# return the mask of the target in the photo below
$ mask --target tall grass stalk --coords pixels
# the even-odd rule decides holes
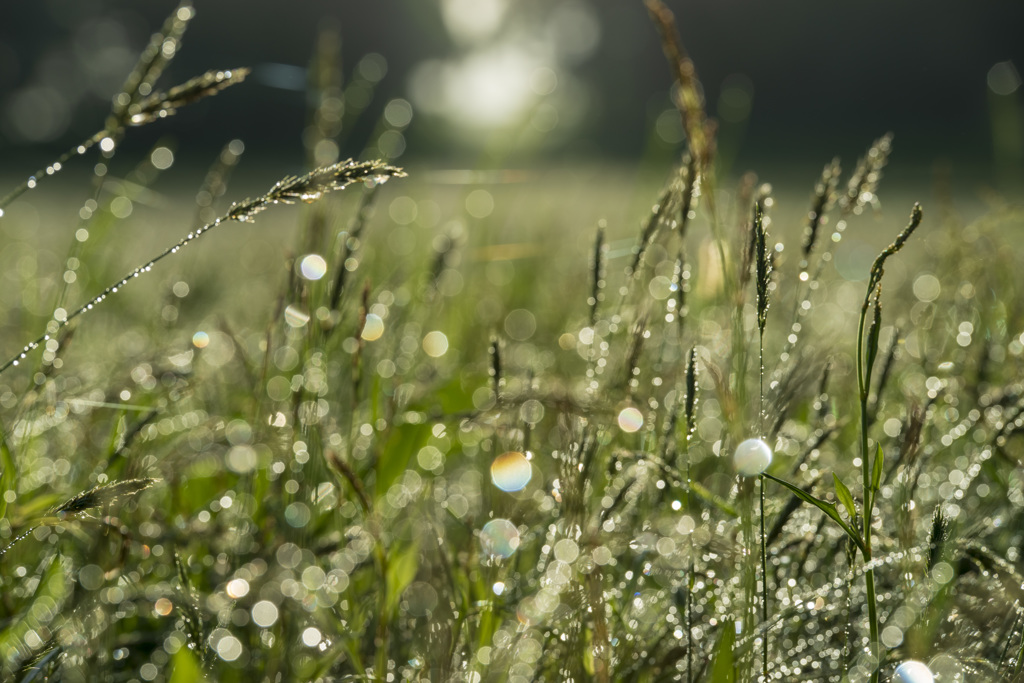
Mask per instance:
[[[258,213],[275,204],[293,204],[297,201],[314,202],[331,192],[343,189],[356,182],[383,182],[392,177],[405,176],[402,170],[379,161],[358,162],[348,161],[320,168],[300,176],[290,176],[282,179],[263,195],[236,203],[224,214],[213,221],[193,231],[144,264],[139,266],[111,285],[77,309],[69,313],[57,311],[47,327],[47,331],[23,347],[22,351],[0,366],[0,374],[18,364],[42,344],[52,339],[54,335],[84,313],[91,311],[132,281],[149,272],[157,263],[174,254],[214,228],[229,222],[252,223]]]
[[[857,372],[860,413],[860,444],[863,498],[862,512],[863,524],[862,537],[863,541],[862,552],[865,564],[865,582],[869,624],[870,640],[869,646],[872,659],[871,683],[877,683],[880,669],[879,652],[879,626],[872,549],[872,537],[874,497],[879,488],[883,471],[883,451],[879,443],[875,458],[869,458],[868,433],[869,425],[868,406],[872,369],[877,356],[881,314],[880,293],[885,261],[890,256],[898,252],[920,224],[923,214],[919,204],[915,204],[908,224],[892,244],[881,252],[871,267],[866,294],[859,317],[857,337]],[[873,312],[871,326],[865,331],[869,307]]]
[[[767,438],[764,428],[765,406],[764,383],[764,336],[769,306],[769,295],[772,266],[772,258],[767,245],[767,222],[764,212],[765,198],[760,197],[754,202],[753,233],[755,256],[758,330],[758,369],[759,391],[758,412],[759,438],[763,440]],[[762,678],[767,683],[768,679],[769,642],[768,597],[769,592],[768,583],[767,547],[765,525],[765,481],[763,476],[758,476],[759,504],[761,579],[761,617],[765,628],[762,646]]]

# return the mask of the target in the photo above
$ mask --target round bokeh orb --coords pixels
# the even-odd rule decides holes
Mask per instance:
[[[928,666],[920,661],[908,660],[899,665],[895,671],[892,679],[892,683],[934,683],[934,675]]]
[[[762,439],[748,439],[738,445],[734,454],[734,464],[738,473],[748,477],[760,475],[768,468],[772,460],[772,450]]]
[[[483,552],[487,555],[504,558],[510,557],[520,545],[520,535],[514,524],[508,520],[499,518],[488,521],[481,530],[480,541]]]
[[[618,425],[624,432],[631,433],[639,431],[644,426],[644,417],[640,410],[634,407],[630,406],[621,410],[617,418]]]
[[[532,476],[532,468],[530,462],[523,453],[513,451],[501,454],[494,459],[491,466],[491,475],[494,485],[503,491],[510,492],[519,491],[526,487]]]

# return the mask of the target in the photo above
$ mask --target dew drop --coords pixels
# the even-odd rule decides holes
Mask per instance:
[[[772,452],[769,446],[760,439],[748,439],[738,445],[734,455],[734,464],[740,475],[747,476],[756,476],[764,472],[772,462]]]
[[[934,683],[934,677],[932,672],[928,666],[920,661],[908,660],[899,665],[893,675],[892,683]]]

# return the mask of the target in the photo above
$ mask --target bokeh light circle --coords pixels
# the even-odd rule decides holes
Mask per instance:
[[[643,427],[644,421],[643,414],[637,408],[630,406],[620,411],[617,419],[619,427],[624,431],[630,433],[638,431]]]
[[[515,526],[508,519],[492,519],[484,525],[480,535],[481,546],[484,553],[488,555],[504,558],[510,557],[517,549],[520,543],[519,533]]]
[[[236,578],[228,582],[226,589],[226,593],[233,599],[238,599],[248,594],[250,587],[248,581],[242,578]]]
[[[361,336],[363,340],[370,341],[374,341],[378,339],[383,335],[384,329],[384,323],[381,317],[372,313],[367,313]]]
[[[507,492],[513,492],[521,490],[528,484],[532,476],[532,468],[530,462],[523,453],[512,451],[497,456],[492,463],[491,468],[492,481],[497,488]]]
[[[300,265],[300,272],[303,278],[313,281],[323,278],[327,271],[327,264],[324,258],[317,254],[309,254],[302,258]]]
[[[284,314],[286,323],[291,327],[296,328],[300,328],[304,326],[309,322],[310,318],[309,314],[297,306],[293,304],[286,307]]]
[[[267,600],[260,600],[254,604],[251,610],[252,620],[256,625],[264,628],[268,628],[278,621],[279,611],[274,603]]]
[[[757,476],[764,472],[772,462],[772,450],[762,439],[748,439],[738,445],[734,455],[734,464],[738,473],[744,476]]]
[[[301,637],[303,644],[309,647],[314,647],[320,644],[323,638],[321,631],[315,627],[307,627],[302,633]]]
[[[448,351],[448,340],[444,333],[435,330],[427,333],[423,339],[422,346],[427,355],[436,358],[443,356]]]

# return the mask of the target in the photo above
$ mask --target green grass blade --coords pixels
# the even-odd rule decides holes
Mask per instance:
[[[7,510],[8,503],[6,495],[8,491],[13,491],[15,487],[15,482],[17,478],[17,467],[12,453],[4,436],[0,434],[0,469],[0,503],[0,520],[5,519]]]
[[[860,534],[842,519],[834,504],[822,500],[792,484],[764,472],[763,476],[785,487],[802,500],[816,507],[841,526],[850,538],[855,542],[862,552],[866,554],[866,547]]]
[[[381,450],[376,465],[376,477],[375,492],[378,499],[387,493],[388,489],[407,468],[412,457],[423,446],[430,434],[430,424],[403,424],[395,427],[390,437]]]
[[[848,488],[834,472],[833,476],[835,491],[838,499],[846,509],[852,519],[856,515],[856,510],[853,496]]]
[[[690,481],[690,487],[691,491],[708,504],[733,518],[740,517],[735,508],[719,496],[715,494],[697,481]]]
[[[881,443],[877,444],[876,455],[874,459],[872,474],[872,489],[875,493],[879,490],[883,473],[884,461],[884,455]]]
[[[414,543],[397,550],[394,546],[390,549],[388,556],[387,575],[388,603],[385,607],[390,611],[396,610],[403,593],[415,578],[419,568],[420,554],[418,545]]]
[[[172,672],[168,683],[190,683],[203,682],[207,680],[203,675],[201,667],[193,654],[187,648],[181,647],[174,655],[172,659]]]
[[[735,683],[734,655],[733,653],[736,635],[735,624],[731,619],[727,619],[722,622],[722,633],[719,639],[711,672],[711,683]]]

